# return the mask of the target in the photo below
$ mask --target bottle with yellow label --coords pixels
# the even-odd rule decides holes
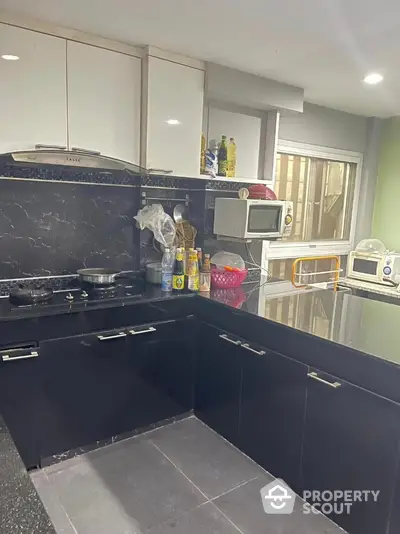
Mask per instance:
[[[199,277],[198,258],[197,251],[192,249],[191,250],[189,255],[188,276],[188,289],[192,291],[199,291]]]
[[[235,177],[236,175],[236,163],[237,157],[236,155],[237,151],[237,147],[233,137],[231,137],[229,143],[227,147],[227,169],[226,176],[229,177]]]
[[[176,256],[173,274],[172,283],[172,288],[174,292],[179,292],[184,289],[185,281],[185,275],[183,257],[183,248],[178,248],[176,252]]]

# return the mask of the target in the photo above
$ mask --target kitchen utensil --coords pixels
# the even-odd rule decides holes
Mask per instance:
[[[145,268],[146,270],[146,281],[153,284],[161,285],[162,279],[162,267],[161,262],[154,262],[147,264]]]
[[[173,218],[176,223],[182,223],[182,222],[187,220],[187,217],[186,208],[184,204],[178,204],[174,207],[173,214]]]
[[[78,269],[77,273],[81,282],[86,282],[92,284],[105,285],[109,285],[115,283],[115,279],[121,272],[110,268],[87,268],[85,269]]]
[[[197,229],[193,226],[187,221],[185,221],[176,224],[176,234],[177,242],[178,246],[187,250],[190,248],[194,248],[195,243],[195,239],[197,235]]]
[[[45,302],[52,298],[53,294],[53,290],[48,288],[41,287],[33,288],[28,287],[24,287],[20,285],[20,286],[11,289],[10,292],[9,299],[13,304],[22,305],[27,305],[35,303]]]
[[[254,184],[249,187],[249,198],[252,199],[278,200],[277,199],[276,195],[273,190],[266,186],[262,184]]]

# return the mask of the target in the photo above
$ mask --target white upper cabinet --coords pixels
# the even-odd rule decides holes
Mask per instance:
[[[69,146],[95,150],[105,155],[139,164],[140,154],[140,115],[141,81],[141,60],[131,56],[75,42],[67,41],[68,106]]]
[[[148,168],[154,168],[166,170],[172,170],[174,175],[191,176],[198,176],[200,171],[200,157],[204,91],[204,71],[199,69],[183,65],[155,57],[148,56],[147,101],[147,128],[143,142],[147,144],[143,164]]]
[[[8,61],[0,58],[0,153],[24,149],[33,149],[36,144],[67,145],[66,89],[66,42],[62,39],[7,25],[0,24],[0,56],[7,54],[20,57],[15,61]]]

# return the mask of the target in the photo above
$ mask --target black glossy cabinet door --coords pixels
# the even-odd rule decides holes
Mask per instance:
[[[57,454],[121,434],[142,428],[191,409],[193,404],[193,355],[187,320],[152,324],[46,342],[41,344],[44,375],[43,385],[46,402],[42,415],[41,452],[42,458]]]
[[[233,444],[238,445],[239,408],[242,374],[240,349],[233,335],[227,334],[220,330],[202,323],[199,330],[196,359],[195,414],[209,426]]]
[[[39,433],[40,423],[39,419],[42,408],[42,401],[40,385],[41,374],[40,369],[40,354],[37,348],[14,351],[1,350],[0,363],[0,413],[7,425],[23,461],[28,469],[39,465]],[[16,353],[11,357],[12,352]]]
[[[274,352],[248,344],[241,347],[242,354],[243,376],[239,432],[240,449],[276,477],[281,478],[295,490],[299,490],[304,417],[307,385],[307,366],[294,361]]]
[[[308,382],[302,472],[302,486],[304,490],[380,490],[376,504],[370,496],[369,502],[355,502],[351,507],[349,515],[331,515],[331,518],[351,534],[386,534],[395,481],[400,432],[400,407],[381,397],[317,370],[311,370]]]

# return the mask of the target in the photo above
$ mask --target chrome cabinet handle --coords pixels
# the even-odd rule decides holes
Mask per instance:
[[[149,327],[148,329],[136,331],[134,330],[130,330],[129,333],[131,335],[139,335],[141,334],[155,332],[156,330],[157,329],[153,327]]]
[[[14,356],[7,354],[2,355],[2,361],[4,362],[8,362],[16,360],[28,359],[36,357],[40,356],[38,355],[40,354],[36,351],[31,351],[30,353],[23,355],[18,356]]]
[[[229,338],[226,334],[220,334],[219,337],[224,340],[238,346],[239,345],[242,343],[238,340],[233,340]]]
[[[101,153],[99,151],[88,149],[76,147],[71,147],[71,151],[73,152],[77,152],[90,155],[101,155]]]
[[[307,376],[324,384],[332,388],[336,389],[340,387],[341,387],[341,383],[337,382],[330,382],[318,376],[319,375],[315,372],[311,372],[307,374]]]
[[[242,347],[256,354],[261,356],[266,354],[265,351],[261,350],[262,351],[258,351],[254,349],[247,343],[243,344],[242,343]]]
[[[124,338],[128,335],[127,334],[123,332],[119,332],[118,334],[107,336],[100,335],[98,336],[97,337],[99,341],[104,341],[116,339]]]
[[[68,148],[65,146],[60,145],[42,144],[36,144],[35,147],[35,149],[48,149],[61,150],[65,150]]]

